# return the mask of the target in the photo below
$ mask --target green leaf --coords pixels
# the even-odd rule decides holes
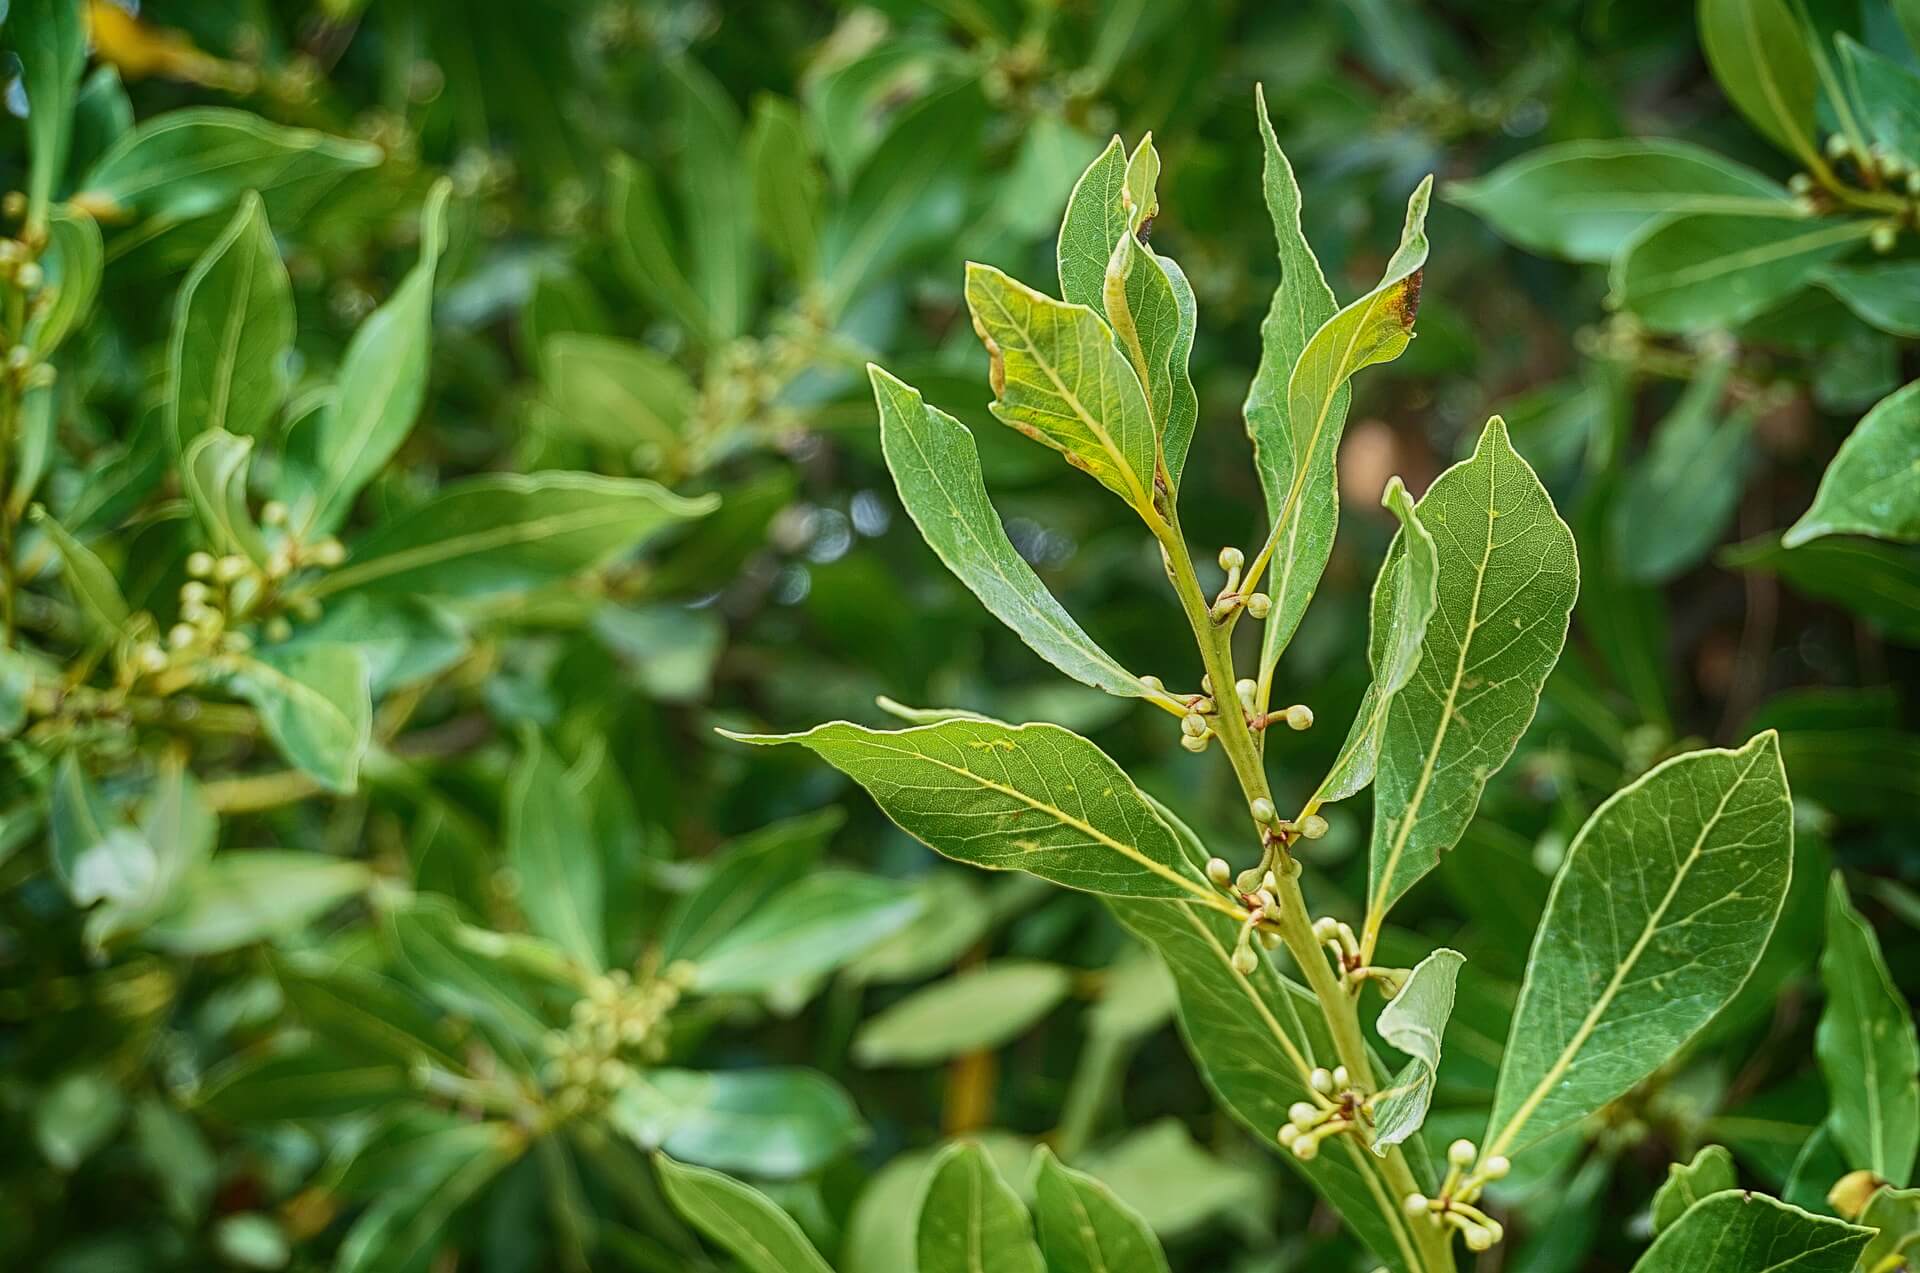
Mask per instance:
[[[359,1113],[387,1102],[408,1100],[415,1096],[406,1068],[394,1062],[350,1056],[315,1041],[304,1046],[262,1050],[236,1056],[208,1072],[197,1091],[197,1108],[224,1122],[242,1124],[321,1120]]]
[[[821,870],[782,890],[716,940],[697,960],[694,988],[703,994],[760,993],[784,984],[810,979],[834,970],[912,922],[919,912],[921,900],[898,882],[845,870]]]
[[[232,692],[255,708],[264,729],[287,760],[330,791],[344,795],[357,789],[360,767],[370,744],[371,726],[370,678],[365,656],[355,645],[311,645],[261,648],[252,656],[235,656],[228,678]]]
[[[744,146],[752,190],[755,224],[761,238],[795,277],[805,281],[817,274],[819,246],[823,225],[822,196],[824,183],[812,135],[803,114],[792,101],[769,93],[758,96]]]
[[[1849,252],[1871,234],[1872,222],[1866,219],[1811,219],[1708,213],[1676,215],[1651,222],[1625,245],[1614,260],[1610,276],[1612,300],[1659,332],[1688,332],[1733,325],[1762,314],[1811,281],[1820,268]]]
[[[1904,163],[1909,169],[1920,164],[1920,78],[1899,64],[1863,46],[1843,31],[1836,37],[1845,76],[1860,107],[1869,137],[1884,153]]]
[[[984,891],[969,872],[936,868],[914,881],[922,903],[919,917],[909,926],[861,955],[847,967],[847,976],[861,983],[877,985],[917,982],[952,967],[987,933],[995,918]]]
[[[411,430],[425,396],[429,369],[435,273],[446,239],[446,210],[452,188],[450,179],[442,178],[429,192],[422,213],[420,258],[386,302],[358,326],[341,362],[336,398],[312,420],[313,435],[302,442],[314,465],[312,490],[304,493],[296,516],[310,534],[331,533],[345,518],[356,495],[384,467]]]
[[[1619,1096],[1672,1057],[1742,987],[1763,952],[1785,897],[1793,850],[1792,808],[1776,734],[1768,730],[1737,750],[1703,750],[1668,759],[1600,805],[1567,851],[1534,941],[1504,1056],[1484,1152],[1505,1155],[1545,1138]]]
[[[168,351],[167,428],[176,446],[182,449],[202,434],[221,430],[250,438],[264,433],[286,397],[289,358],[294,344],[295,315],[290,282],[258,194],[246,192],[232,221],[194,265],[181,288],[175,307]]]
[[[142,908],[153,899],[160,867],[154,846],[106,799],[81,766],[77,754],[69,750],[55,767],[49,805],[49,843],[51,863],[73,903],[82,908],[104,901],[132,909]]]
[[[1259,680],[1265,686],[1306,610],[1331,553],[1339,516],[1335,461],[1346,416],[1349,380],[1360,370],[1396,359],[1411,341],[1428,247],[1424,226],[1433,182],[1428,176],[1409,198],[1401,241],[1374,290],[1327,318],[1305,342],[1287,380],[1285,416],[1276,414],[1257,383],[1249,395],[1250,430],[1273,525],[1265,544],[1249,571],[1251,587],[1264,566],[1273,610],[1264,625]],[[1271,174],[1275,165],[1284,170],[1285,161],[1274,148],[1269,153],[1270,208],[1278,226],[1298,203],[1273,194],[1270,187],[1287,183]],[[1307,298],[1296,297],[1284,280],[1274,305],[1300,305],[1302,315],[1318,307],[1312,276],[1299,285]],[[1280,338],[1274,357],[1283,356],[1292,339],[1289,317],[1275,323],[1272,309],[1262,335]],[[1283,265],[1294,264],[1296,274],[1304,273],[1299,257],[1311,258],[1303,242],[1283,250]]]
[[[592,334],[565,332],[550,336],[542,347],[541,378],[548,400],[581,439],[592,443],[630,448],[644,445],[671,451],[684,447],[685,428],[696,404],[697,390],[684,371],[655,351],[635,343]]]
[[[1709,355],[1702,363],[1675,406],[1656,426],[1648,452],[1632,470],[1612,507],[1609,527],[1614,563],[1626,578],[1639,583],[1663,583],[1702,560],[1720,538],[1733,517],[1744,484],[1748,438],[1754,418],[1753,410],[1743,408],[1723,413],[1719,407],[1731,365],[1731,357]]]
[[[1228,906],[1185,857],[1175,837],[1122,770],[1092,744],[1062,728],[1044,723],[1013,726],[990,720],[954,719],[898,731],[880,731],[837,721],[797,735],[726,735],[756,745],[799,742],[860,783],[898,825],[932,848],[956,860],[995,870],[1020,869],[1074,889],[1124,896],[1178,898],[1196,896]]]
[[[1062,297],[1066,302],[1104,312],[1105,279],[1113,251],[1120,239],[1132,233],[1124,203],[1128,158],[1122,140],[1116,135],[1081,175],[1070,194],[1056,241],[1056,258]]]
[[[1795,216],[1795,206],[1782,187],[1759,173],[1688,142],[1649,138],[1566,143],[1540,148],[1507,163],[1480,180],[1450,185],[1446,197],[1486,219],[1501,236],[1530,251],[1588,263],[1604,263],[1655,220],[1683,212]]]
[[[919,392],[872,363],[868,368],[879,410],[882,448],[904,506],[939,559],[978,597],[982,604],[1047,661],[1073,679],[1115,695],[1145,698],[1149,690],[1094,642],[1056,600],[1011,543],[986,491],[973,434],[950,414],[927,405]]]
[[[815,1173],[865,1140],[868,1132],[849,1096],[838,1084],[814,1070],[765,1066],[750,1070],[707,1072],[655,1067],[639,1072],[614,1098],[607,1115],[613,1126],[644,1149],[660,1149],[680,1160],[724,1170],[736,1170],[762,1177],[791,1178]]]
[[[513,977],[507,976],[495,954],[481,951],[489,935],[462,923],[450,902],[420,895],[405,905],[383,909],[384,935],[396,968],[414,987],[451,1012],[486,1023],[522,1048],[536,1047],[548,1030]]]
[[[1634,1273],[1701,1273],[1706,1269],[1791,1271],[1795,1273],[1850,1273],[1873,1231],[1817,1215],[1743,1189],[1716,1193],[1693,1206],[1657,1237],[1652,1247],[1634,1264]]]
[[[318,621],[298,627],[290,640],[277,647],[283,649],[313,644],[354,644],[368,661],[372,694],[376,701],[395,689],[428,680],[456,664],[471,648],[466,632],[457,619],[431,603],[407,598],[351,593],[331,601]]]
[[[1817,75],[1806,32],[1783,0],[1700,0],[1698,11],[1700,38],[1711,70],[1729,99],[1759,132],[1788,153],[1817,171],[1821,166],[1816,125]]]
[[[90,217],[62,207],[55,210],[48,225],[49,240],[38,259],[44,273],[44,303],[36,297],[22,343],[41,361],[47,358],[86,320],[97,294],[104,266],[103,246],[98,226]]]
[[[1776,535],[1733,546],[1722,553],[1720,561],[1733,568],[1774,573],[1804,595],[1833,601],[1869,621],[1897,643],[1920,647],[1920,549],[1851,536],[1819,537],[1790,550],[1781,546]]]
[[[1390,545],[1372,592],[1369,661],[1373,676],[1342,749],[1309,803],[1308,813],[1325,803],[1348,798],[1371,782],[1377,770],[1381,741],[1394,698],[1411,680],[1419,666],[1427,630],[1438,605],[1439,555],[1435,539],[1419,518],[1416,507],[1397,476],[1390,479],[1381,501],[1400,520],[1401,528]]]
[[[1920,1246],[1920,1189],[1902,1189],[1882,1188],[1874,1193],[1858,1219],[1862,1227],[1877,1229],[1878,1233],[1861,1254],[1857,1268],[1872,1273],[1899,1268],[1896,1257],[1903,1258],[1910,1264]]]
[[[982,964],[921,988],[864,1021],[854,1036],[851,1053],[858,1064],[869,1067],[930,1065],[964,1053],[996,1050],[1032,1028],[1071,992],[1071,977],[1065,967],[1033,960],[1003,959]]]
[[[365,864],[308,851],[263,849],[243,852],[225,852],[204,863],[174,891],[165,911],[142,934],[143,945],[185,956],[215,954],[258,942],[295,935],[315,920],[368,888],[375,877]]]
[[[1470,820],[1488,779],[1506,763],[1535,712],[1543,683],[1559,657],[1579,582],[1574,540],[1531,468],[1512,448],[1500,418],[1489,421],[1472,456],[1442,473],[1415,507],[1420,521],[1432,531],[1439,552],[1438,609],[1426,629],[1416,675],[1394,698],[1387,713],[1377,770],[1365,950],[1371,951],[1388,909],[1456,844]]]
[[[446,1243],[446,1232],[456,1213],[478,1196],[526,1149],[528,1135],[515,1125],[500,1121],[463,1125],[435,1133],[409,1155],[412,1168],[402,1180],[373,1199],[341,1241],[334,1273],[422,1273]]]
[[[74,1071],[61,1078],[34,1103],[32,1115],[33,1137],[41,1153],[56,1170],[70,1173],[107,1142],[125,1119],[126,1100],[119,1087],[108,1076],[90,1071]]]
[[[753,257],[750,237],[752,197],[742,158],[738,111],[719,82],[692,57],[674,57],[666,65],[681,153],[670,169],[678,183],[692,282],[701,296],[708,323],[705,335],[714,343],[732,339],[746,330],[753,285]]]
[[[1673,1163],[1669,1165],[1667,1178],[1656,1192],[1652,1207],[1652,1225],[1656,1235],[1673,1225],[1690,1208],[1710,1195],[1736,1188],[1738,1179],[1731,1153],[1723,1145],[1708,1145],[1700,1150],[1688,1164]]]
[[[1920,380],[1893,393],[1873,407],[1850,434],[1823,475],[1811,507],[1781,538],[1784,547],[1795,548],[1819,537],[1838,534],[1859,534],[1901,542],[1920,542]]]
[[[1920,262],[1875,263],[1861,266],[1831,266],[1816,272],[1811,281],[1830,292],[1862,320],[1884,331],[1909,339],[1920,339]]]
[[[1059,302],[1018,282],[992,267],[969,261],[965,291],[974,326],[990,357],[990,381],[996,398],[990,409],[1003,422],[1058,452],[1121,497],[1145,518],[1154,516],[1158,442],[1143,390],[1100,315],[1086,307]]]
[[[1423,1269],[1406,1217],[1396,1206],[1381,1206],[1379,1198],[1391,1196],[1380,1162],[1349,1137],[1338,1137],[1310,1162],[1281,1151],[1274,1138],[1294,1102],[1314,1100],[1308,1078],[1313,1067],[1335,1065],[1337,1052],[1314,996],[1261,959],[1252,975],[1242,976],[1229,963],[1240,925],[1230,916],[1188,903],[1108,900],[1109,907],[1125,927],[1159,954],[1178,984],[1180,1031],[1207,1087],[1231,1115],[1307,1180],[1377,1257],[1398,1273]],[[1404,1147],[1411,1157],[1422,1149],[1417,1138]],[[1415,1157],[1415,1176],[1425,1184],[1420,1157]]]
[[[72,130],[76,91],[87,56],[87,23],[82,0],[17,0],[5,15],[9,47],[19,57],[21,86],[25,90],[29,160],[27,185],[28,211],[26,226],[28,237],[36,237],[46,226],[55,185],[65,171]]]
[[[383,525],[355,544],[349,564],[322,579],[314,591],[322,596],[353,589],[385,594],[473,597],[504,591],[523,591],[570,577],[629,549],[653,533],[677,521],[705,515],[718,505],[717,497],[681,498],[650,481],[604,477],[585,473],[547,472],[524,475],[483,476],[448,485],[429,501]]]
[[[182,484],[211,546],[218,554],[240,553],[260,565],[268,560],[267,546],[248,509],[247,486],[253,439],[239,437],[217,427],[197,435],[188,443],[180,461]]]
[[[807,874],[834,833],[844,824],[846,814],[834,806],[766,825],[730,843],[717,855],[705,879],[683,897],[672,913],[660,938],[663,961],[698,960],[752,913]]]
[[[920,1206],[915,1246],[919,1273],[1046,1273],[1046,1266],[1032,1237],[1027,1210],[1001,1176],[984,1150],[978,1144],[963,1142],[950,1145],[935,1159]]]
[[[296,219],[312,202],[350,173],[375,166],[383,158],[377,145],[272,124],[247,111],[196,106],[155,116],[120,138],[95,164],[78,186],[88,199],[107,202],[126,213],[170,224],[221,210],[249,190],[260,192],[275,217]]]
[[[616,153],[609,164],[608,206],[613,257],[630,284],[651,302],[674,317],[696,337],[705,340],[713,322],[705,304],[680,266],[680,249],[672,233],[651,172],[627,156]]]
[[[1836,871],[1830,879],[1827,904],[1827,937],[1819,968],[1827,999],[1816,1035],[1816,1050],[1831,1102],[1827,1125],[1849,1168],[1869,1170],[1898,1188],[1911,1184],[1916,1150],[1920,1150],[1920,1050],[1913,1013],[1895,984],[1872,928],[1850,903],[1843,877]]]
[[[1452,1013],[1457,977],[1466,957],[1455,951],[1441,947],[1413,968],[1399,990],[1382,1010],[1375,1024],[1382,1039],[1411,1059],[1382,1094],[1374,1110],[1373,1151],[1383,1157],[1390,1146],[1404,1142],[1424,1124],[1437,1080],[1444,1032]]]
[[[412,1068],[424,1059],[456,1073],[465,1067],[460,1057],[461,1043],[440,1009],[387,975],[315,953],[273,958],[277,981],[297,1020],[338,1048]]]
[[[793,1218],[760,1192],[716,1171],[682,1164],[660,1155],[654,1161],[667,1198],[683,1218],[735,1258],[747,1273],[833,1273]]]
[[[588,810],[574,778],[544,742],[531,725],[523,733],[520,755],[507,780],[505,800],[505,857],[518,877],[517,901],[533,932],[551,941],[585,967],[598,972],[605,964],[608,952],[603,918],[605,885],[603,860],[590,828]]]
[[[72,535],[42,507],[36,505],[31,514],[33,522],[52,542],[61,560],[65,582],[77,605],[101,638],[110,639],[116,637],[129,618],[130,611],[112,571],[95,553]]]
[[[1125,1204],[1108,1187],[1092,1177],[1064,1166],[1044,1145],[1038,1149],[1035,1183],[1035,1219],[1048,1273],[1168,1273],[1169,1267],[1161,1246],[1139,1214]]]

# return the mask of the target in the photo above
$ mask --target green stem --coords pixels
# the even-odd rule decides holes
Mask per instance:
[[[1229,759],[1249,806],[1256,798],[1272,799],[1261,751],[1237,700],[1231,641],[1234,614],[1216,625],[1178,525],[1177,513],[1170,512],[1164,533],[1158,534],[1170,579],[1191,625],[1219,707],[1213,728]],[[1372,1091],[1374,1084],[1371,1055],[1359,1022],[1356,999],[1340,984],[1313,934],[1308,907],[1294,870],[1275,871],[1280,909],[1277,931],[1317,1000],[1341,1063],[1358,1089]],[[1451,1273],[1455,1268],[1449,1235],[1424,1223],[1407,1224],[1421,1264],[1415,1273]],[[1400,1146],[1393,1146],[1379,1163],[1391,1205],[1421,1190]],[[1388,1217],[1390,1224],[1408,1223],[1397,1215]],[[1265,831],[1255,822],[1256,835]]]

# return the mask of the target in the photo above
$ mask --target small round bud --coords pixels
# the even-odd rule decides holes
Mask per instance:
[[[1920,169],[1907,174],[1905,184],[1906,192],[1910,195],[1920,196]]]
[[[137,663],[141,670],[150,674],[162,671],[168,666],[168,658],[165,652],[158,644],[149,642],[141,645],[136,654]]]
[[[1322,917],[1314,922],[1312,932],[1316,940],[1322,942],[1334,940],[1337,935],[1337,921],[1330,917]]]
[[[1229,884],[1231,877],[1231,867],[1223,858],[1213,857],[1208,862],[1206,866],[1206,873],[1210,881],[1219,887],[1224,888]]]
[[[1264,620],[1271,611],[1271,599],[1268,594],[1257,592],[1251,594],[1246,598],[1245,607],[1248,613],[1256,620]]]
[[[1494,1243],[1493,1234],[1487,1229],[1478,1225],[1469,1224],[1462,1227],[1463,1240],[1469,1249],[1478,1252],[1488,1250]]]
[[[187,605],[204,604],[211,595],[211,590],[203,583],[196,580],[191,580],[181,586],[179,594],[182,603]]]
[[[264,567],[268,577],[277,579],[283,578],[293,570],[292,553],[283,545],[273,550],[269,555]]]
[[[1250,712],[1253,710],[1254,697],[1259,689],[1256,681],[1250,678],[1243,678],[1235,682],[1235,693],[1243,708]]]
[[[213,577],[217,582],[226,583],[235,582],[247,573],[248,563],[245,557],[237,555],[228,555],[220,558],[213,566]]]
[[[1316,840],[1323,837],[1330,827],[1325,818],[1317,814],[1310,814],[1301,821],[1299,829],[1303,837],[1310,840]]]
[[[177,623],[168,631],[168,644],[177,649],[183,649],[193,644],[198,635],[197,629],[187,623]]]
[[[1289,1121],[1298,1129],[1305,1130],[1310,1128],[1318,1121],[1319,1109],[1311,1103],[1302,1101],[1291,1105],[1288,1112]]]
[[[289,519],[290,511],[286,504],[279,500],[269,500],[262,507],[260,516],[262,525],[270,527],[284,526]]]
[[[1870,244],[1876,253],[1884,254],[1892,252],[1897,242],[1898,233],[1896,227],[1888,222],[1874,226],[1870,236]]]
[[[1255,972],[1258,966],[1258,957],[1250,946],[1240,946],[1234,951],[1231,960],[1231,965],[1234,971],[1242,976],[1250,976]]]
[[[310,559],[315,563],[324,567],[334,567],[340,565],[345,559],[345,549],[339,540],[329,536],[313,546],[309,554]]]
[[[1323,1067],[1318,1067],[1311,1071],[1309,1078],[1310,1086],[1317,1092],[1323,1095],[1331,1094],[1334,1089],[1333,1075]]]
[[[1308,729],[1314,724],[1314,714],[1310,708],[1303,704],[1295,704],[1287,708],[1284,714],[1286,722],[1290,728],[1296,731],[1303,731]]]
[[[209,553],[202,551],[196,551],[188,555],[186,566],[188,573],[196,578],[205,578],[212,575],[215,565],[215,560]]]
[[[1235,547],[1226,547],[1221,550],[1218,560],[1221,569],[1229,571],[1240,570],[1244,565],[1244,555],[1241,550]]]
[[[1207,734],[1209,727],[1205,717],[1197,713],[1189,713],[1182,719],[1181,726],[1183,734],[1192,738],[1201,738]]]
[[[1503,1156],[1496,1155],[1488,1158],[1482,1166],[1481,1172],[1489,1180],[1502,1180],[1509,1174],[1511,1167],[1510,1160]]]
[[[1303,1136],[1296,1141],[1292,1148],[1294,1154],[1299,1161],[1311,1161],[1315,1159],[1319,1151],[1319,1143],[1315,1138]]]
[[[1828,157],[1835,159],[1845,158],[1850,152],[1851,148],[1846,136],[1840,134],[1832,134],[1826,140],[1824,148]]]
[[[1258,938],[1264,950],[1273,951],[1279,948],[1283,940],[1279,933],[1263,930],[1258,933]]]
[[[1332,1072],[1332,1081],[1336,1088],[1344,1090],[1350,1085],[1349,1071],[1343,1066],[1336,1066]]]
[[[1277,1138],[1283,1146],[1291,1146],[1299,1136],[1301,1130],[1290,1122],[1284,1124],[1278,1129]]]
[[[1424,1195],[1417,1193],[1407,1195],[1403,1202],[1403,1209],[1408,1216],[1417,1217],[1426,1214],[1430,1205],[1430,1200]]]
[[[252,639],[246,632],[233,631],[225,634],[222,640],[222,649],[232,653],[244,653],[250,650],[253,645]]]
[[[37,262],[27,261],[19,266],[15,275],[15,281],[19,288],[27,292],[36,291],[44,282],[44,271]]]
[[[276,616],[266,622],[264,631],[268,640],[276,643],[288,640],[292,634],[292,627],[290,622],[282,616]]]
[[[1458,1139],[1449,1146],[1447,1157],[1450,1164],[1456,1167],[1464,1168],[1470,1166],[1477,1156],[1477,1148],[1470,1140]]]
[[[1207,750],[1209,741],[1206,737],[1195,737],[1183,734],[1180,741],[1184,749],[1197,754]]]
[[[1504,1227],[1497,1221],[1489,1219],[1485,1227],[1492,1243],[1496,1244],[1500,1242],[1504,1236]]]
[[[1164,684],[1159,677],[1151,675],[1142,675],[1139,679],[1140,684],[1151,692],[1164,692]]]
[[[1278,816],[1277,811],[1272,801],[1265,797],[1258,797],[1251,801],[1249,807],[1252,818],[1256,823],[1264,825],[1275,821]]]
[[[0,213],[10,219],[18,219],[24,216],[27,209],[27,198],[24,192],[16,190],[7,192],[0,200]]]
[[[1814,186],[1813,178],[1805,172],[1794,173],[1789,182],[1789,190],[1796,195],[1802,195],[1810,193]]]
[[[1202,694],[1210,697],[1213,693],[1214,689],[1210,674],[1203,674],[1200,685]]]

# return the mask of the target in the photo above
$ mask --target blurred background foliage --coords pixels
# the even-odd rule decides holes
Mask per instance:
[[[230,107],[378,147],[372,165],[267,200],[298,314],[297,367],[322,375],[413,264],[432,182],[452,179],[423,410],[349,525],[379,524],[467,474],[565,469],[644,478],[721,503],[700,521],[574,580],[459,605],[443,642],[396,635],[420,661],[384,692],[358,789],[333,795],[215,709],[98,726],[195,779],[221,848],[324,853],[334,867],[203,886],[153,929],[98,939],[43,850],[51,766],[66,753],[111,783],[96,744],[21,732],[0,762],[0,1259],[22,1270],[723,1268],[660,1195],[643,1145],[756,1181],[849,1273],[899,1270],[919,1173],[941,1136],[978,1131],[1022,1180],[1025,1146],[1042,1137],[1142,1210],[1183,1269],[1351,1269],[1364,1258],[1271,1153],[1216,1113],[1171,1025],[1169,987],[1093,899],[939,864],[822,765],[729,746],[711,727],[882,718],[875,697],[1060,722],[1088,734],[1204,834],[1238,816],[1225,768],[1185,754],[1160,716],[1061,682],[963,593],[905,521],[880,460],[864,363],[883,361],[973,427],[1014,543],[1121,663],[1184,683],[1195,676],[1151,547],[1043,451],[995,424],[959,290],[967,258],[1044,280],[1068,188],[1112,133],[1152,133],[1165,163],[1154,235],[1192,277],[1202,320],[1192,365],[1201,403],[1184,523],[1203,557],[1264,529],[1239,417],[1277,267],[1259,187],[1256,82],[1302,181],[1307,231],[1343,297],[1377,276],[1414,182],[1439,176],[1418,341],[1403,359],[1361,381],[1340,463],[1347,524],[1280,691],[1338,722],[1361,697],[1367,587],[1393,526],[1376,504],[1390,473],[1419,491],[1499,410],[1579,536],[1585,561],[1573,637],[1532,729],[1463,843],[1398,918],[1469,955],[1433,1125],[1486,1103],[1533,922],[1568,839],[1597,801],[1669,753],[1778,726],[1802,819],[1797,882],[1770,959],[1800,975],[1778,1000],[1740,999],[1698,1047],[1591,1126],[1526,1159],[1496,1201],[1514,1236],[1487,1269],[1625,1269],[1647,1229],[1630,1208],[1703,1142],[1729,1143],[1747,1179],[1821,1206],[1795,1167],[1825,1108],[1811,1060],[1825,862],[1847,865],[1908,995],[1920,989],[1920,866],[1910,814],[1920,796],[1920,569],[1911,550],[1877,542],[1783,551],[1777,543],[1860,412],[1916,373],[1913,343],[1855,320],[1817,290],[1728,333],[1659,335],[1607,307],[1605,271],[1512,248],[1448,190],[1548,143],[1649,134],[1691,140],[1783,179],[1792,171],[1726,105],[1703,64],[1690,6],[1646,2],[1161,4],[1147,0],[687,3],[530,0],[97,0],[62,198],[133,123],[190,106]],[[179,490],[150,437],[175,291],[233,210],[107,224],[100,304],[61,353],[58,425],[36,499],[85,523],[137,606],[178,587]],[[1357,898],[1365,875],[1358,812],[1343,809],[1308,858],[1317,899]],[[597,903],[604,970],[555,965],[543,888]],[[1281,797],[1303,797],[1340,742],[1326,727],[1275,741]],[[32,103],[11,53],[2,185],[26,189]],[[1708,460],[1649,448],[1684,411],[1740,419]],[[626,1065],[575,1071],[605,1021],[636,1018]],[[1852,31],[1886,22],[1844,0],[1821,0],[1819,20]],[[22,627],[61,585],[22,565]],[[14,0],[4,43],[20,52],[26,4]]]

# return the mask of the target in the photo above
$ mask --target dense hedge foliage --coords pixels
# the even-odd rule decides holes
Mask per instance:
[[[1443,1270],[1564,1271],[1765,1267],[1702,1237],[1882,1273],[1920,1257],[1914,995],[1920,992],[1920,546],[1920,10],[1910,0],[1168,5],[1136,0],[724,4],[635,0],[10,0],[0,282],[0,1266],[39,1270],[914,1269]],[[1745,873],[1646,878],[1683,828]],[[1472,538],[1507,610],[1459,583]],[[1654,917],[1620,940],[1615,883]],[[1619,970],[1584,1026],[1568,1005]]]

